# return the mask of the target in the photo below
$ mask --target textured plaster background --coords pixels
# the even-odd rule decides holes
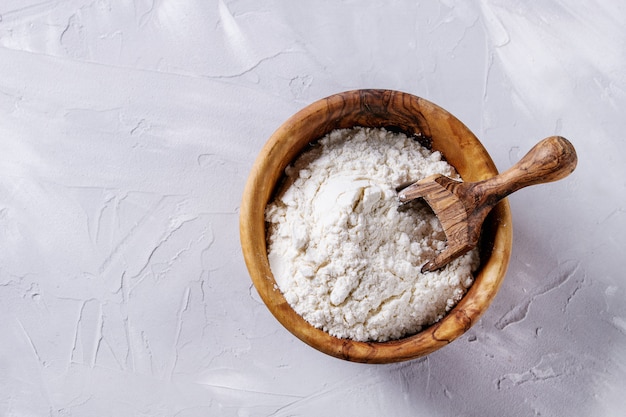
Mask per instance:
[[[2,0],[0,10],[0,416],[317,416],[321,415],[476,416],[622,416],[626,407],[626,278],[624,274],[626,169],[626,118],[626,7],[622,1],[406,1]],[[427,357],[402,364],[377,366],[348,363],[323,355],[293,338],[268,312],[251,285],[239,247],[238,208],[249,168],[268,137],[286,118],[309,103],[330,94],[354,88],[391,88],[419,95],[450,110],[479,136],[501,170],[516,162],[537,140],[556,133],[571,139],[578,151],[580,164],[574,174],[561,182],[522,190],[510,198],[514,219],[514,249],[507,277],[491,308],[465,336]]]

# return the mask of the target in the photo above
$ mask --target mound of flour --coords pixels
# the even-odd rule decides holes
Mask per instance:
[[[382,129],[356,128],[332,131],[286,169],[287,183],[265,212],[268,225],[268,259],[277,285],[293,309],[312,325],[337,337],[363,341],[383,341],[400,338],[418,331],[442,318],[461,298],[473,281],[472,271],[478,267],[478,254],[475,250],[454,261],[442,270],[421,274],[420,267],[445,247],[445,236],[438,220],[427,206],[417,206],[408,210],[398,210],[397,185],[438,173],[455,177],[454,169],[436,152],[431,152],[409,137]]]

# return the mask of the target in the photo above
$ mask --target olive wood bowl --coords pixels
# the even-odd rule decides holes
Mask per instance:
[[[281,182],[286,167],[311,143],[321,138],[334,129],[358,126],[381,128],[404,132],[433,150],[440,151],[444,157],[457,171],[464,181],[478,181],[497,175],[498,171],[484,147],[466,126],[444,109],[422,98],[398,91],[366,89],[343,92],[317,101],[298,112],[277,129],[262,149],[252,168],[246,185],[240,210],[240,236],[243,254],[251,278],[260,296],[273,315],[290,332],[309,345],[329,355],[350,361],[368,363],[388,363],[409,360],[428,354],[450,343],[469,329],[486,310],[495,296],[504,278],[510,257],[512,241],[511,212],[506,198],[496,205],[484,223],[480,241],[481,262],[473,284],[459,303],[438,322],[413,335],[386,342],[363,342],[338,338],[312,326],[291,308],[278,288],[271,271],[267,255],[265,209]]]

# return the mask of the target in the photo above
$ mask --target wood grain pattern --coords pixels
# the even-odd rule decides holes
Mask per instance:
[[[407,133],[434,150],[438,150],[457,170],[465,181],[478,181],[493,177],[498,173],[493,162],[480,142],[460,121],[443,109],[421,98],[397,91],[383,90],[355,90],[334,95],[313,103],[291,117],[277,129],[264,146],[252,167],[245,189],[240,210],[240,237],[244,258],[251,278],[261,298],[280,323],[302,341],[327,354],[350,361],[370,363],[387,363],[413,359],[430,353],[450,343],[470,328],[486,310],[501,284],[510,258],[512,235],[510,210],[506,199],[497,204],[486,220],[480,242],[482,262],[473,285],[465,296],[450,313],[439,322],[414,335],[385,343],[368,343],[336,338],[310,325],[290,307],[277,287],[267,259],[265,208],[272,197],[287,165],[312,142],[316,141],[334,129],[357,126],[382,127]]]
[[[577,156],[573,146],[565,137],[553,136],[543,140],[536,145],[516,164],[502,174],[478,182],[465,182],[457,181],[441,175],[434,175],[416,182],[399,191],[399,200],[403,203],[422,197],[431,207],[443,226],[447,241],[447,247],[432,260],[423,266],[422,272],[434,271],[443,267],[456,258],[477,246],[485,217],[499,201],[512,193],[527,186],[550,182],[564,178],[574,170],[577,164]]]

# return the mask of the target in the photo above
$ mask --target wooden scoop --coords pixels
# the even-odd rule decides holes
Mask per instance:
[[[399,201],[404,204],[418,198],[423,198],[433,210],[443,227],[447,240],[447,247],[432,260],[422,267],[422,272],[434,271],[446,265],[454,259],[466,253],[478,244],[483,222],[490,211],[499,201],[515,191],[527,186],[555,181],[564,178],[574,170],[577,164],[577,156],[574,148],[568,140],[559,136],[552,136],[541,141],[536,145],[516,164],[508,170],[494,177],[476,182],[461,182],[438,174],[430,176],[407,186],[399,188]]]

